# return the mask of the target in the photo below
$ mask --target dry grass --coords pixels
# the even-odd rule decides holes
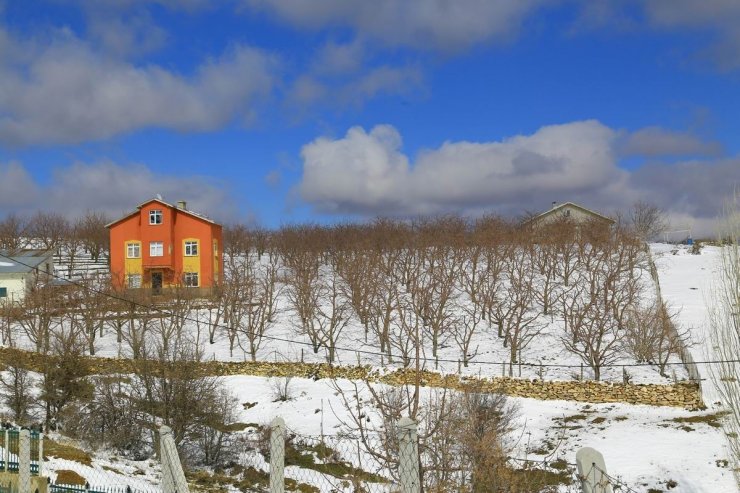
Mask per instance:
[[[56,484],[73,485],[79,485],[84,486],[87,482],[85,478],[80,475],[76,472],[71,470],[56,470],[57,475]]]
[[[74,461],[90,466],[91,464],[91,458],[88,453],[76,447],[66,444],[62,444],[48,438],[44,438],[44,457],[54,457]]]

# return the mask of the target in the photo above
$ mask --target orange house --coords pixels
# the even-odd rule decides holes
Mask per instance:
[[[222,227],[210,219],[188,210],[183,200],[174,206],[156,198],[143,203],[133,212],[107,225],[110,231],[110,259],[112,281],[117,288],[150,288],[156,293],[167,287],[182,286],[208,288],[218,282],[223,271],[222,244]]]

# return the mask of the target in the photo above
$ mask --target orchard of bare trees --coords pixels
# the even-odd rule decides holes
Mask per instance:
[[[195,334],[198,347],[226,343],[229,358],[257,360],[271,354],[295,360],[295,353],[285,355],[285,339],[305,345],[302,350],[334,363],[346,363],[359,349],[376,357],[373,362],[408,367],[419,358],[428,369],[442,360],[457,362],[461,368],[497,359],[511,377],[520,363],[535,363],[527,349],[554,346],[588,368],[593,379],[601,379],[604,368],[620,360],[654,364],[663,377],[668,359],[680,351],[683,337],[672,325],[673,313],[657,299],[647,268],[646,245],[632,229],[562,220],[541,226],[523,226],[492,215],[469,221],[455,215],[406,221],[381,219],[365,224],[287,226],[275,231],[233,226],[224,231],[224,278],[206,299],[197,299],[184,285],[170,290],[166,304],[151,298],[145,290],[112,291],[109,280],[99,274],[82,276],[61,297],[65,307],[56,306],[61,296],[47,296],[47,286],[38,286],[20,307],[13,307],[15,322],[7,316],[2,327],[4,340],[22,339],[37,352],[49,352],[54,328],[70,324],[78,329],[88,354],[95,355],[97,342],[107,333],[114,334],[119,353],[138,359],[152,337],[168,352],[170,342],[186,334]],[[60,258],[72,264],[75,253],[86,249],[91,255],[103,255],[104,245],[85,233],[71,239],[60,218],[49,214],[46,221],[36,220],[34,237],[43,237],[50,247],[67,252]],[[73,229],[96,231],[104,218],[88,213]],[[15,215],[4,220],[2,231],[18,231]],[[150,307],[158,302],[168,309]]]
[[[346,224],[330,227],[306,226],[285,227],[275,232],[251,231],[241,226],[227,229],[225,282],[215,298],[217,317],[223,324],[231,351],[240,346],[255,360],[259,347],[277,346],[271,339],[278,319],[289,325],[295,338],[306,342],[314,354],[322,354],[330,364],[336,362],[338,350],[358,348],[381,354],[384,362],[409,366],[419,355],[425,363],[451,357],[465,367],[478,361],[484,348],[495,346],[506,348],[509,375],[535,341],[549,337],[589,368],[595,380],[601,377],[602,369],[620,359],[656,363],[664,376],[667,359],[679,351],[682,337],[673,330],[671,311],[655,300],[654,289],[646,270],[646,246],[630,228],[611,230],[599,224],[576,224],[567,220],[529,229],[496,217],[484,217],[472,222],[453,216],[409,221],[378,220],[368,225]]]

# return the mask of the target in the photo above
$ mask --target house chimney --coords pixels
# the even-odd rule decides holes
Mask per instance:
[[[552,203],[552,208],[555,208],[557,204],[556,200],[555,202],[554,200]]]
[[[183,210],[187,210],[186,205],[186,201],[183,201],[181,200],[177,202],[177,208]]]

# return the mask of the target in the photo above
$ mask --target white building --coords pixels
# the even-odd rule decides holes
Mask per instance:
[[[615,224],[615,220],[579,205],[571,202],[559,203],[553,202],[551,209],[540,214],[530,219],[527,223],[537,226],[549,224],[560,221],[567,220],[577,224],[591,222],[610,227]]]
[[[52,252],[40,251],[29,251],[7,256],[4,252],[0,252],[0,302],[22,302],[26,294],[36,283],[50,279],[54,274],[53,256]]]

